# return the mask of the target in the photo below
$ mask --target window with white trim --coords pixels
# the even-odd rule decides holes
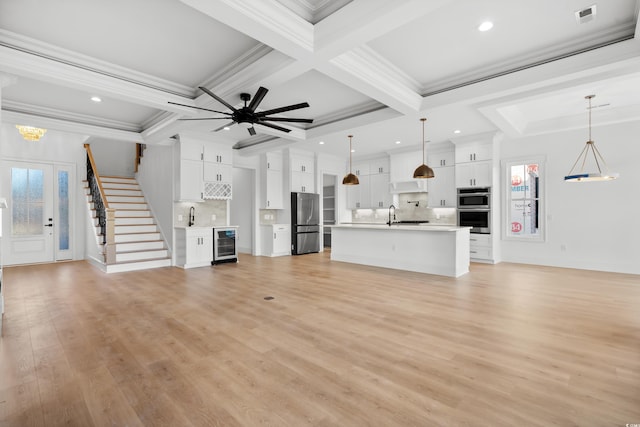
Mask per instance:
[[[544,241],[544,207],[543,190],[544,180],[543,176],[544,168],[544,159],[537,158],[509,161],[503,163],[506,180],[505,184],[506,194],[505,237],[512,240]]]

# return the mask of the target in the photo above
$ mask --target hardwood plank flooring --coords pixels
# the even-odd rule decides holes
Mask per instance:
[[[241,255],[239,263],[187,270],[168,268],[106,275],[84,262],[6,268],[4,273],[6,309],[3,336],[0,342],[0,426],[260,426],[479,426],[610,426],[640,423],[640,276],[512,264],[472,264],[470,273],[457,279],[334,262],[327,253],[293,257],[271,258]]]

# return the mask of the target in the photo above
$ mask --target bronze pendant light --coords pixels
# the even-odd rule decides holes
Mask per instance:
[[[359,184],[359,180],[357,176],[352,173],[352,139],[353,135],[348,135],[349,141],[349,172],[343,179],[342,184],[345,185],[357,185]]]
[[[591,103],[591,99],[595,97],[595,95],[589,95],[585,97],[589,103],[589,139],[575,162],[568,175],[564,177],[565,182],[578,182],[601,181],[607,181],[617,179],[619,176],[619,173],[609,172],[605,161],[596,147],[591,135],[591,112],[592,108]],[[592,153],[598,171],[589,173],[583,171],[589,153]],[[580,171],[574,171],[581,159],[582,161]],[[604,173],[601,168],[601,163],[605,168]]]
[[[426,164],[425,147],[426,143],[424,137],[424,126],[427,119],[422,117],[420,120],[422,123],[422,129],[423,149],[423,153],[422,157],[423,163],[414,170],[413,178],[434,178],[435,176],[433,169]]]

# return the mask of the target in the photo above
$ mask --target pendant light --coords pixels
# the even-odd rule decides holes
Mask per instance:
[[[352,168],[352,139],[353,135],[348,135],[349,141],[349,174],[346,175],[343,179],[342,184],[345,185],[358,185],[359,181],[358,177],[351,172]]]
[[[595,95],[589,95],[584,98],[588,100],[589,104],[588,111],[589,109],[589,139],[575,162],[568,175],[563,178],[567,182],[607,181],[615,179],[619,177],[618,173],[609,172],[605,161],[596,147],[591,135],[591,99],[595,97]],[[598,172],[588,173],[584,172],[584,167],[590,152],[593,156]],[[579,172],[573,172],[580,160],[582,160],[580,170]],[[601,164],[605,167],[604,173],[601,168]]]
[[[422,128],[423,152],[422,157],[423,163],[414,170],[413,178],[434,178],[435,175],[433,169],[427,165],[426,166],[425,147],[426,143],[424,137],[424,129],[425,123],[427,119],[422,117],[420,120],[422,123]]]

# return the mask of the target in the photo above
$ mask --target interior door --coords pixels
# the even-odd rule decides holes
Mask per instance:
[[[3,216],[3,252],[5,264],[9,265],[50,262],[54,261],[55,249],[54,192],[56,188],[54,181],[54,166],[49,164],[18,162],[3,162],[2,173],[3,191],[7,196],[8,208]]]

